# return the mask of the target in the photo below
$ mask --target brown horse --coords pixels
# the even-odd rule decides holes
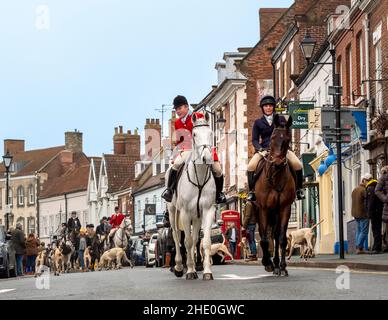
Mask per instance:
[[[291,206],[296,197],[296,190],[295,181],[286,157],[292,136],[290,128],[292,124],[292,118],[291,116],[285,124],[284,118],[275,114],[274,121],[275,128],[271,137],[269,154],[261,161],[265,161],[264,167],[255,185],[256,203],[259,216],[259,229],[263,254],[262,264],[267,272],[272,272],[276,275],[281,276],[289,276],[286,267],[287,229],[291,213]],[[274,253],[275,254],[273,263],[272,261],[269,249],[269,241],[275,241]],[[279,257],[279,244],[281,247],[281,264]]]

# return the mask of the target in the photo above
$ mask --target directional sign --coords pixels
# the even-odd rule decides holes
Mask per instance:
[[[324,131],[327,129],[335,129],[336,127],[336,110],[332,108],[322,108],[321,118],[322,126],[322,130]],[[347,109],[343,108],[340,112],[341,112],[341,128],[344,129],[349,129],[353,128],[355,124],[355,120],[352,114],[352,109],[347,108]]]
[[[308,114],[308,110],[297,107],[289,107],[289,115],[292,116],[293,121],[291,129],[308,129],[309,127]]]
[[[315,103],[310,101],[288,101],[286,102],[289,108],[290,107],[294,107],[307,110],[310,110],[315,108]]]

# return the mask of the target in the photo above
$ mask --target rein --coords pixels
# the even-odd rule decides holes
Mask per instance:
[[[285,187],[285,183],[274,183],[274,179],[276,175],[288,166],[288,160],[286,156],[285,159],[282,164],[278,167],[275,166],[273,158],[271,154],[267,154],[269,155],[265,157],[264,158],[267,163],[265,176],[268,183],[273,189],[279,193],[283,191]],[[273,170],[274,165],[275,169]]]
[[[188,165],[186,166],[186,170],[188,181],[198,189],[199,193],[198,192],[197,205],[197,216],[199,219],[201,215],[200,204],[200,200],[204,188],[210,180],[211,179],[210,164],[206,164],[207,168],[204,181],[202,184],[200,183],[197,168],[197,164],[194,162],[197,160],[191,160],[187,162],[190,163],[190,162],[193,164],[195,173],[196,182],[193,182],[190,176],[189,170],[188,169]],[[209,125],[207,124],[200,124],[195,126],[194,127],[194,128],[201,127],[209,127]],[[202,151],[206,148],[211,148],[211,146],[209,145],[202,145]],[[193,150],[197,149],[196,148],[195,140],[193,138]]]

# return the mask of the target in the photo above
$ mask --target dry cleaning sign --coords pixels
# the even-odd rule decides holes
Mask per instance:
[[[289,115],[292,116],[293,121],[292,124],[292,129],[307,129],[309,128],[308,115],[308,110],[304,109],[299,106],[289,106]]]

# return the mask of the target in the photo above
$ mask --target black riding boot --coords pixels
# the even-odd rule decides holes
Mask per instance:
[[[222,174],[220,177],[216,177],[213,173],[216,185],[216,202],[217,204],[226,203],[227,201],[225,194],[223,192],[224,181],[224,177]]]
[[[162,195],[162,198],[167,202],[171,202],[173,197],[178,171],[171,169],[169,175],[167,188]]]
[[[306,198],[305,197],[303,187],[304,178],[303,177],[303,170],[297,170],[299,171],[295,171],[297,179],[296,187],[297,189],[296,193],[297,197],[298,200],[302,200]]]
[[[255,183],[255,172],[253,171],[248,171],[247,173],[248,177],[249,195],[248,193],[247,201],[253,202],[256,201],[256,196],[254,191]]]

